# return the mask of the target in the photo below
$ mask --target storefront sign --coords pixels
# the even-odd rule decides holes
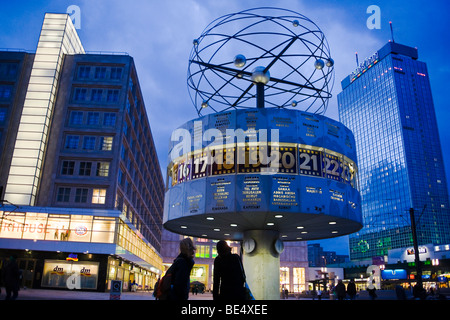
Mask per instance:
[[[88,242],[95,242],[112,243],[114,240],[115,222],[115,218],[103,218],[99,219],[91,215],[59,215],[45,213],[23,212],[6,212],[0,211],[0,238],[23,239],[42,240],[65,241]]]
[[[425,247],[419,247],[418,250],[419,250],[419,254],[422,254],[427,253],[427,248]],[[407,250],[407,254],[410,255],[414,255],[415,253],[415,252],[414,248],[408,248]]]
[[[71,253],[66,259],[68,261],[78,261],[78,257],[77,254],[75,254]]]
[[[74,289],[89,289],[96,290],[97,286],[99,266],[99,262],[52,260],[45,260],[41,285],[43,287]]]
[[[393,269],[395,270],[389,269],[384,269],[386,270],[381,270],[381,273],[382,279],[387,280],[403,280],[407,279],[407,273],[405,269]]]

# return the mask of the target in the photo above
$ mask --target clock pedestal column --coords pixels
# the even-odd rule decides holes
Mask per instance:
[[[244,250],[243,263],[246,275],[247,282],[256,300],[278,300],[280,297],[280,254],[283,249],[283,244],[279,238],[279,232],[274,230],[250,230],[245,232],[244,231],[243,246]]]

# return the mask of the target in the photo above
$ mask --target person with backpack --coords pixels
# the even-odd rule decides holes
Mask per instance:
[[[245,283],[245,275],[240,256],[236,254],[231,254],[231,249],[225,241],[222,240],[217,243],[217,251],[218,255],[214,261],[213,293],[213,300],[245,300],[246,298],[244,283]]]
[[[180,243],[180,253],[166,273],[161,279],[157,287],[156,299],[161,300],[188,300],[190,285],[190,273],[194,264],[193,258],[196,250],[191,238],[185,238]]]

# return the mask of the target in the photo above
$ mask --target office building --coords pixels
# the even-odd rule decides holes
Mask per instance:
[[[36,53],[18,52],[0,52],[0,140],[1,154],[0,189],[2,193],[2,205],[0,209],[0,258],[5,259],[12,254],[18,257],[19,265],[24,271],[23,285],[31,287],[107,290],[111,280],[121,280],[125,291],[134,280],[140,288],[152,288],[163,269],[161,251],[162,216],[164,184],[133,58],[126,54],[86,54],[68,14],[45,14]]]
[[[389,249],[393,249],[413,246],[409,209],[414,208],[417,225],[417,235],[419,245],[431,244],[442,245],[450,242],[450,215],[448,189],[430,84],[430,76],[425,63],[419,60],[417,49],[393,42],[389,42],[364,62],[351,74],[342,81],[342,91],[338,96],[340,121],[352,130],[356,140],[360,188],[364,226],[360,231],[350,236],[350,258],[354,260],[369,259],[375,257],[386,257]]]
[[[334,251],[325,251],[321,245],[317,243],[308,244],[308,259],[310,267],[325,267],[328,265],[338,264],[347,262],[349,259],[348,255],[342,255],[338,254]]]

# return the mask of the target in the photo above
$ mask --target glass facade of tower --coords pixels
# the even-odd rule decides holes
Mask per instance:
[[[414,207],[416,216],[418,240],[419,244],[441,244],[450,242],[450,217],[448,192],[444,166],[427,68],[425,63],[417,60],[417,49],[390,42],[377,52],[371,59],[364,62],[361,67],[342,81],[343,90],[338,96],[340,120],[354,132],[359,163],[359,174],[364,228],[350,236],[350,254],[352,261],[387,255],[388,250],[412,245],[412,236],[409,209]]]

